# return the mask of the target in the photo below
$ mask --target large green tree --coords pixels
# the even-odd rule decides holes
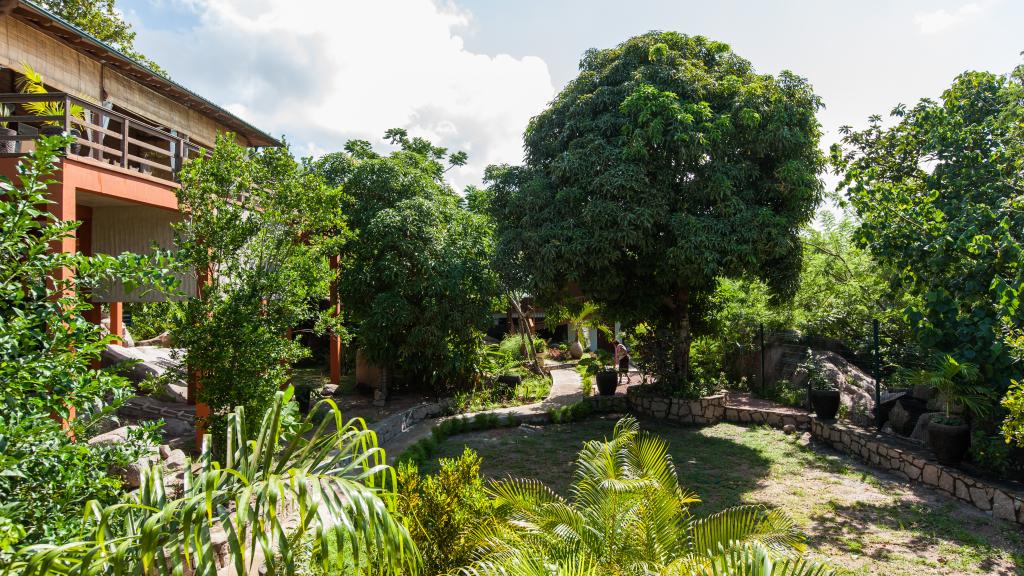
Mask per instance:
[[[289,381],[291,364],[309,353],[298,341],[286,338],[288,330],[319,317],[329,290],[328,250],[337,250],[336,239],[344,236],[344,220],[337,217],[340,192],[326,184],[318,173],[295,161],[287,148],[245,149],[229,135],[221,136],[212,152],[183,166],[178,202],[186,217],[175,227],[179,257],[199,273],[206,273],[200,295],[187,301],[173,333],[176,342],[186,350],[185,363],[202,377],[199,399],[211,407],[210,423],[215,434],[223,430],[223,421],[238,405],[247,408],[246,430],[252,431],[272,401],[275,393]]]
[[[670,32],[653,32],[632,38],[612,49],[587,51],[580,63],[580,73],[528,127],[525,136],[526,165],[490,170],[500,258],[519,263],[530,272],[530,292],[553,300],[574,284],[586,298],[601,305],[608,316],[629,322],[649,322],[665,337],[669,380],[686,380],[691,339],[709,313],[710,295],[720,277],[756,276],[765,280],[778,297],[794,293],[802,259],[798,231],[813,215],[821,197],[818,109],[821,103],[806,81],[786,71],[776,77],[756,73],[750,63],[733,53],[727,44]]]
[[[857,132],[847,129],[842,145],[832,150],[836,165],[846,172],[841,187],[860,219],[858,238],[882,262],[897,272],[895,287],[920,297],[905,311],[922,348],[980,366],[985,383],[1001,394],[1013,379],[1020,379],[1023,370],[1007,345],[1007,335],[1024,326],[1024,311],[1020,306],[1024,228],[1024,127],[1024,66],[1007,75],[970,71],[959,76],[938,101],[924,99],[911,108],[901,105],[892,110],[894,124],[887,128],[879,116],[872,117],[869,128]]]
[[[40,5],[139,62],[166,77],[166,72],[157,64],[136,50],[134,44],[136,34],[133,30],[131,24],[125,21],[122,14],[117,8],[115,0],[38,0]]]
[[[406,376],[448,387],[463,384],[475,370],[483,330],[487,327],[496,290],[495,277],[489,266],[492,239],[486,218],[462,208],[460,198],[445,181],[445,159],[451,166],[465,161],[464,153],[450,153],[420,138],[409,138],[403,130],[394,129],[386,135],[399,149],[387,156],[377,155],[366,142],[354,141],[346,147],[354,166],[335,160],[330,166],[345,166],[344,187],[352,203],[346,210],[355,237],[347,250],[340,283],[342,300],[352,322],[354,337],[368,360],[382,367],[385,390],[388,375],[398,367]]]

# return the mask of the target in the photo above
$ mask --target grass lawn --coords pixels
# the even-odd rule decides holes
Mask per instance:
[[[976,509],[870,469],[851,458],[825,448],[809,446],[806,436],[788,436],[777,430],[724,423],[702,429],[682,428],[656,422],[643,422],[644,427],[668,440],[682,483],[704,500],[694,511],[704,515],[738,503],[760,503],[786,509],[809,534],[810,555],[829,560],[839,574],[900,576],[977,574],[996,575],[1024,574],[1024,535],[1015,525],[989,517]],[[483,473],[491,478],[513,476],[537,478],[567,496],[575,455],[582,441],[610,436],[615,419],[595,418],[583,422],[472,433],[450,438],[440,449],[439,457],[457,456],[467,445],[483,457]]]

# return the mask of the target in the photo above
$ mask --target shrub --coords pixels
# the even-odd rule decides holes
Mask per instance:
[[[526,360],[529,352],[522,350],[526,340],[518,334],[510,334],[505,337],[499,345],[499,350],[504,353],[518,360]],[[542,338],[534,337],[534,347],[538,353],[544,352],[547,347],[546,343]]]
[[[424,574],[447,574],[472,562],[478,543],[473,536],[481,527],[493,521],[492,507],[485,491],[480,475],[481,458],[468,447],[458,459],[441,459],[438,474],[422,476],[414,464],[406,462],[398,467],[398,511],[422,556]]]
[[[128,303],[125,307],[125,314],[131,317],[131,335],[136,340],[146,340],[171,331],[181,315],[181,304],[173,301],[162,301],[162,302]]]

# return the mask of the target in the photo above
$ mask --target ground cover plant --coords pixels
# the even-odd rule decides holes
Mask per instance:
[[[840,575],[873,576],[912,576],[924,573],[940,575],[1013,575],[1024,567],[1024,538],[1013,524],[995,520],[976,509],[877,472],[846,456],[810,447],[804,440],[773,429],[722,424],[698,429],[644,421],[642,427],[666,439],[682,485],[698,494],[702,501],[692,507],[695,514],[708,514],[729,506],[756,503],[783,508],[808,535],[809,558],[827,559]],[[570,424],[512,428],[462,434],[439,444],[435,458],[420,467],[425,474],[436,470],[436,458],[454,458],[468,446],[480,455],[483,476],[496,480],[512,476],[538,479],[562,496],[570,496],[575,454],[584,441],[610,437],[615,420],[607,417],[593,417]]]

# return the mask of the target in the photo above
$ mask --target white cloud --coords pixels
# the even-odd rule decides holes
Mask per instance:
[[[927,35],[938,34],[980,14],[983,11],[980,5],[972,2],[959,7],[951,12],[945,9],[940,9],[930,12],[915,14],[915,21],[921,33]]]
[[[455,187],[478,182],[486,165],[501,162],[518,163],[522,156],[522,132],[531,116],[538,114],[555,93],[546,63],[539,58],[476,54],[466,50],[457,31],[471,25],[471,14],[450,3],[441,6],[429,0],[356,1],[276,0],[186,0],[196,17],[184,30],[158,30],[154,23],[141,22],[140,47],[180,81],[271,134],[285,134],[299,155],[340,149],[349,138],[363,138],[379,144],[386,128],[403,126],[413,135],[425,136],[453,150],[464,150],[470,154],[469,165],[448,172]]]

